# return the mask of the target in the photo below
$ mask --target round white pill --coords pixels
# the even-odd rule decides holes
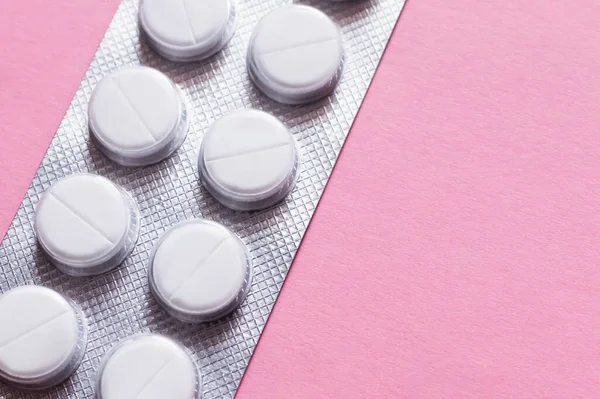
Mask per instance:
[[[81,173],[68,176],[56,182],[44,193],[37,206],[35,217],[35,232],[41,248],[45,251],[52,263],[65,273],[76,276],[100,274],[118,266],[133,249],[139,233],[139,213],[136,204],[129,194],[106,178],[97,175]]]
[[[247,67],[250,77],[259,89],[276,101],[288,104],[298,104],[314,101],[328,95],[333,91],[341,76],[344,60],[344,54],[341,34],[335,23],[326,15],[317,9],[302,5],[289,5],[272,11],[260,20],[251,36],[247,56]]]
[[[182,0],[178,1],[166,0],[141,0],[139,15],[139,21],[141,29],[145,34],[150,45],[160,54],[166,58],[176,61],[192,61],[204,59],[213,55],[226,45],[233,35],[235,28],[235,16],[233,0]]]
[[[250,109],[235,111],[216,121],[208,130],[202,142],[199,158],[199,172],[201,181],[209,192],[222,204],[235,210],[255,210],[267,208],[284,199],[293,188],[296,181],[299,160],[294,138],[286,127],[276,118],[264,112]]]
[[[181,346],[170,339],[159,335],[147,334],[127,339],[119,344],[107,354],[99,371],[96,387],[96,399],[197,399],[201,397],[201,377],[196,365]]]
[[[0,377],[16,386],[27,389],[45,389],[57,384],[69,377],[78,366],[84,353],[87,341],[87,327],[82,314],[69,300],[51,289],[37,286],[24,286],[9,291],[0,297]]]
[[[112,73],[99,82],[90,98],[88,112],[90,136],[92,140],[106,156],[115,162],[125,166],[141,166],[158,162],[166,158],[178,149],[185,139],[189,123],[186,107],[180,92],[167,76],[151,68],[140,66],[124,68]]]
[[[249,254],[240,239],[222,225],[202,219],[193,219],[174,226],[161,237],[155,246],[149,262],[149,277],[151,290],[159,303],[174,317],[187,322],[203,322],[217,319],[233,311],[244,299],[250,287],[252,268]]]

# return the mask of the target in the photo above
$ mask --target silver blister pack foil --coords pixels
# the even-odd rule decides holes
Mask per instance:
[[[0,383],[0,398],[93,398],[95,371],[103,356],[112,345],[128,336],[142,332],[161,333],[178,340],[195,354],[203,375],[203,398],[230,398],[234,395],[343,144],[404,4],[404,0],[373,0],[341,2],[323,0],[301,1],[327,13],[341,27],[346,51],[346,64],[341,82],[333,95],[321,101],[304,106],[286,106],[275,103],[260,93],[250,82],[246,72],[246,49],[251,33],[259,18],[275,8],[291,2],[284,0],[237,0],[237,27],[234,37],[226,48],[207,61],[195,63],[173,63],[157,55],[139,36],[137,21],[138,0],[123,0],[119,7],[0,247],[0,293],[24,284],[40,284],[57,290],[77,302],[87,316],[90,326],[87,352],[80,367],[70,379],[50,391],[40,394],[24,393]],[[138,201],[143,219],[139,241],[133,252],[120,267],[104,275],[87,278],[69,277],[50,265],[37,246],[33,232],[34,208],[45,189],[62,176],[86,171],[106,176],[129,191]],[[150,295],[147,279],[147,260],[154,243],[169,226],[193,217],[202,217],[222,223],[240,236],[251,252],[254,264],[254,277],[248,297],[239,309],[224,319],[210,324],[194,325],[181,323],[168,316]],[[298,143],[301,154],[301,170],[296,187],[284,203],[262,212],[246,213],[228,210],[215,201],[199,184],[196,164],[202,136],[211,123],[228,112],[247,107],[261,109],[278,117],[290,128]],[[87,103],[92,91],[101,78],[122,66],[137,64],[151,66],[167,74],[182,90],[190,107],[191,124],[189,134],[181,149],[168,159],[150,167],[123,168],[108,160],[89,140],[87,124]]]

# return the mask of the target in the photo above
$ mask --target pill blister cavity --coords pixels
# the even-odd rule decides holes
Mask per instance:
[[[96,399],[102,399],[197,399],[201,398],[201,376],[195,363],[181,346],[169,339],[160,335],[146,334],[130,338],[122,342],[107,354],[98,372],[96,388]]]
[[[222,204],[236,210],[257,210],[269,207],[284,199],[293,188],[297,178],[299,159],[295,141],[288,129],[276,118],[264,112],[250,109],[233,111],[218,120],[208,129],[203,139],[199,156],[198,166],[201,180],[206,189]]]
[[[235,28],[235,12],[233,0],[182,0],[178,1],[166,0],[142,0],[139,12],[139,22],[149,44],[161,55],[174,61],[193,61],[205,59],[213,55],[226,45],[233,35]]]
[[[149,262],[149,276],[151,289],[155,297],[165,310],[174,317],[187,322],[203,322],[215,320],[234,310],[244,299],[249,289],[252,275],[252,266],[247,249],[240,239],[222,225],[202,219],[193,219],[177,225],[166,232],[156,244]]]
[[[344,62],[344,53],[341,34],[336,24],[325,14],[314,8],[302,5],[289,5],[272,11],[260,20],[255,29],[250,40],[247,57],[247,68],[250,77],[258,88],[271,98],[279,102],[289,104],[300,104],[317,100],[330,94],[336,86],[341,76]]]
[[[7,292],[0,297],[0,377],[18,387],[26,389],[46,389],[63,381],[77,368],[85,351],[87,336],[87,325],[79,309],[67,299],[51,289],[35,286],[23,286]]]
[[[139,213],[136,204],[129,194],[106,178],[91,174],[76,174],[65,177],[54,183],[44,194],[37,205],[35,217],[35,230],[40,246],[48,256],[51,262],[67,274],[78,276],[99,274],[110,270],[120,264],[133,249],[139,232]]]
[[[90,134],[91,138],[103,153],[115,162],[125,166],[143,166],[161,161],[178,149],[185,139],[189,125],[187,109],[180,92],[167,76],[152,68],[136,66],[123,68],[105,77],[96,87],[90,99],[88,111]]]

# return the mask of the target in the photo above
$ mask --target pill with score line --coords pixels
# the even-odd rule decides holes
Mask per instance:
[[[13,289],[0,296],[0,378],[20,388],[36,390],[46,389],[58,384],[70,376],[78,366],[83,356],[87,342],[87,326],[84,316],[75,304],[55,291],[48,288],[30,285]]]
[[[294,138],[285,125],[273,116],[265,112],[251,109],[244,109],[229,113],[212,124],[204,136],[199,155],[198,166],[201,182],[210,193],[222,204],[232,209],[246,211],[268,208],[283,200],[294,187],[298,173],[299,157]]]
[[[195,61],[205,59],[215,54],[229,42],[235,30],[235,9],[233,0],[141,0],[139,12],[139,21],[140,27],[150,45],[165,58],[175,61]]]
[[[186,137],[189,124],[189,117],[186,105],[180,92],[167,76],[152,68],[141,66],[130,66],[113,72],[100,81],[91,95],[88,107],[90,138],[107,157],[119,164],[132,167],[153,164],[166,158],[178,149]]]
[[[95,399],[200,399],[202,395],[202,383],[200,373],[195,363],[182,346],[167,337],[155,334],[143,334],[128,338],[121,342],[106,355],[98,371],[95,392]]]
[[[104,177],[92,174],[80,173],[67,176],[52,184],[44,193],[36,207],[34,231],[41,247],[55,266],[65,273],[76,276],[94,275],[106,272],[119,265],[133,249],[137,240],[140,224],[138,207],[133,199],[127,192]]]
[[[249,290],[252,276],[252,265],[248,251],[242,241],[228,229],[217,223],[202,219],[193,219],[181,223],[168,230],[155,245],[149,261],[149,279],[151,291],[156,299],[169,314],[182,321],[194,323],[211,321],[225,316],[241,304]]]
[[[261,91],[276,101],[287,104],[301,104],[317,100],[330,94],[335,88],[341,76],[344,63],[344,53],[341,33],[338,27],[326,14],[312,7],[301,5],[288,5],[272,11],[260,20],[254,30],[249,43],[247,58],[247,67],[250,78]]]

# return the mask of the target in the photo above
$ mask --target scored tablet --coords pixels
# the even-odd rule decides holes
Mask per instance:
[[[233,0],[182,0],[178,1],[166,0],[141,0],[139,15],[139,24],[149,43],[159,54],[174,61],[193,61],[205,59],[213,55],[228,43],[235,31],[235,12]]]
[[[195,363],[181,346],[170,339],[160,335],[152,334],[145,334],[132,337],[120,343],[106,355],[97,376],[95,399],[200,399],[202,390],[200,373]]]
[[[76,276],[94,275],[106,272],[119,265],[133,249],[137,240],[140,225],[137,205],[129,194],[106,178],[94,174],[80,173],[62,178],[45,191],[36,208],[34,228],[39,244],[54,265],[65,273]]]
[[[247,56],[247,67],[250,78],[261,91],[276,101],[287,104],[301,104],[317,100],[330,94],[336,86],[341,76],[344,60],[342,37],[338,27],[326,14],[312,7],[301,5],[289,5],[274,10],[261,19],[255,28],[250,40]]]
[[[18,387],[26,389],[45,389],[60,383],[71,375],[78,366],[84,354],[87,341],[87,325],[81,312],[72,302],[53,290],[38,286],[23,286],[7,292],[0,297],[0,378]]]
[[[199,156],[198,165],[201,182],[212,195],[225,206],[237,210],[257,210],[269,207],[283,200],[293,188],[297,179],[299,159],[295,141],[288,129],[276,118],[266,112],[250,109],[231,112],[215,122],[208,130],[203,139]]]
[[[105,155],[115,162],[125,166],[141,166],[156,163],[168,157],[180,147],[187,134],[189,122],[188,113],[181,93],[166,75],[154,69],[141,66],[129,66],[113,72],[100,81],[94,90],[89,102],[88,113],[90,136],[92,140]]]
[[[190,322],[203,322],[215,320],[234,310],[244,300],[249,289],[252,276],[252,265],[249,253],[241,240],[225,227],[217,223],[201,219],[192,219],[172,227],[160,238],[154,248],[149,261],[149,277],[151,290],[157,300],[170,315],[183,321]]]

